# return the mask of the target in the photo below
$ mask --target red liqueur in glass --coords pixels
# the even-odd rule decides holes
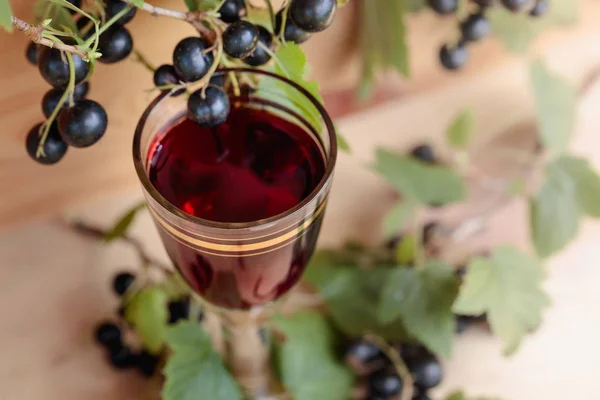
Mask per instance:
[[[276,216],[295,207],[310,195],[319,184],[325,173],[324,156],[320,146],[311,134],[298,125],[270,112],[257,108],[239,106],[233,107],[227,121],[215,128],[202,127],[186,118],[177,121],[154,139],[148,154],[148,175],[152,184],[166,200],[184,212],[196,217],[220,223],[241,223],[257,221]],[[280,245],[261,251],[222,254],[218,251],[198,251],[164,229],[159,229],[169,255],[190,286],[210,302],[220,307],[245,309],[274,300],[292,288],[300,277],[314,249],[323,213],[319,213],[307,228],[281,232],[290,237]],[[227,245],[236,245],[233,239]]]

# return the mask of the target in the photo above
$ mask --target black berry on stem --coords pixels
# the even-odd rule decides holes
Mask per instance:
[[[154,85],[158,87],[169,85],[178,84],[182,80],[177,74],[176,69],[171,65],[165,64],[158,67],[154,73],[153,78]],[[178,96],[184,93],[186,89],[179,89],[172,94],[172,96]],[[170,91],[170,89],[163,89],[166,91]]]
[[[127,28],[120,26],[113,26],[101,34],[99,39],[98,50],[102,55],[98,61],[108,64],[115,63],[123,60],[128,57],[133,50],[133,39]]]
[[[247,15],[247,11],[246,6],[244,0],[225,0],[221,6],[218,11],[220,14],[220,19],[227,23],[231,23],[235,22],[239,20]]]
[[[150,377],[154,375],[157,369],[160,359],[159,357],[152,354],[145,350],[143,350],[135,359],[136,366],[141,373],[145,376]]]
[[[258,44],[250,55],[242,59],[247,64],[253,66],[260,66],[265,64],[269,61],[271,57],[263,47],[263,46],[270,50],[272,44],[273,38],[272,34],[268,30],[262,26],[258,26]]]
[[[344,359],[350,364],[352,364],[356,361],[362,364],[366,364],[384,358],[383,352],[374,344],[368,341],[364,340],[359,340],[350,342],[345,351]]]
[[[477,41],[488,35],[491,29],[491,25],[488,19],[481,13],[477,13],[469,15],[465,21],[461,25],[462,38],[469,41]]]
[[[49,118],[59,102],[64,93],[64,89],[50,89],[44,96],[42,100],[42,111],[46,118]],[[75,86],[73,92],[73,100],[79,100],[85,98],[89,90],[89,82],[84,82],[80,84]],[[62,108],[68,107],[68,101],[65,101]]]
[[[62,139],[59,134],[55,123],[51,126],[48,134],[43,146],[44,155],[37,158],[37,151],[42,137],[39,135],[41,124],[40,122],[30,130],[26,138],[26,148],[27,152],[32,159],[41,164],[48,165],[54,164],[61,160],[67,152],[68,148],[67,144]]]
[[[63,88],[67,86],[69,82],[70,73],[68,62],[62,58],[60,50],[44,46],[39,50],[38,57],[38,68],[43,78],[51,85],[56,88]],[[89,64],[82,59],[78,55],[72,54],[75,76],[75,84],[82,82],[89,72]]]
[[[337,8],[337,0],[291,0],[288,13],[288,17],[292,20],[297,27],[306,32],[318,32],[327,29],[333,21]]]
[[[72,146],[81,148],[91,146],[100,140],[106,131],[108,122],[108,118],[105,110],[101,105],[91,100],[84,99],[76,101],[73,107],[61,111],[58,118],[58,125],[61,136],[66,143]]]
[[[190,309],[190,302],[189,298],[185,298],[177,301],[172,301],[168,303],[169,314],[169,318],[168,323],[173,324],[183,319],[187,319],[189,317]]]
[[[95,336],[96,341],[103,346],[110,348],[116,348],[122,346],[122,340],[121,331],[119,327],[115,324],[111,322],[102,322],[96,327]]]
[[[202,88],[191,94],[188,100],[188,116],[195,121],[203,126],[210,127],[216,126],[224,122],[228,117],[230,109],[230,104],[228,95],[220,88],[213,86],[206,87],[204,99],[202,96]]]
[[[111,19],[125,8],[130,7],[130,5],[126,3],[121,0],[106,0],[105,2],[106,6],[105,10],[106,14],[106,19],[107,21]],[[123,25],[131,21],[135,16],[137,11],[137,7],[132,7],[127,13],[118,19],[117,24]]]
[[[289,16],[286,18],[285,29],[282,35],[286,41],[290,41],[299,44],[304,42],[310,38],[311,34],[308,32],[304,31],[296,26]],[[280,10],[276,15],[275,35],[279,35],[281,33],[283,18],[283,14],[284,10]]]
[[[74,87],[74,97],[76,100],[85,98],[87,94],[89,91],[90,85],[88,81],[86,81]]]
[[[369,394],[377,396],[381,396],[387,398],[401,392],[403,385],[402,379],[397,375],[393,373],[387,372],[380,372],[370,376],[368,380],[368,386]]]
[[[411,150],[411,156],[417,159],[426,163],[430,163],[431,164],[436,163],[436,156],[432,146],[427,144],[422,144],[417,146]]]
[[[115,293],[119,296],[123,296],[131,286],[135,280],[135,276],[131,273],[127,272],[123,272],[116,275],[113,281],[113,289]]]
[[[529,0],[501,0],[504,7],[511,11],[515,12],[519,11],[527,4]]]
[[[176,46],[173,53],[173,64],[177,74],[183,80],[187,82],[191,82],[199,80],[207,74],[215,58],[212,53],[202,54],[209,47],[207,43],[204,39],[197,37],[189,37],[180,41]]]
[[[441,63],[446,69],[451,70],[457,70],[464,66],[468,59],[468,51],[466,45],[462,43],[458,43],[458,44],[454,46],[447,44],[443,45],[441,49],[439,54]]]
[[[229,25],[223,34],[223,51],[232,58],[243,58],[251,54],[254,50],[258,42],[259,30],[254,24],[246,21],[238,21]]]
[[[475,3],[481,7],[485,8],[493,6],[496,0],[474,0]]]
[[[539,17],[545,15],[548,11],[550,7],[550,3],[549,0],[536,0],[536,1],[533,8],[529,11],[530,16],[535,17]]]
[[[453,13],[457,11],[458,7],[458,0],[427,0],[429,7],[431,8],[439,14],[444,15]]]
[[[417,391],[413,396],[412,400],[432,400],[431,397],[429,397],[426,391]]]
[[[427,390],[439,385],[442,380],[442,367],[438,360],[434,356],[423,358],[410,365],[409,368],[414,376],[414,384],[421,389]]]
[[[29,63],[33,65],[37,65],[38,63],[38,53],[39,49],[38,45],[34,42],[30,42],[27,47],[26,50],[26,56]]]
[[[121,344],[121,346],[117,346],[109,350],[109,360],[112,366],[118,369],[122,369],[129,368],[135,366],[136,359],[135,355],[127,345]]]

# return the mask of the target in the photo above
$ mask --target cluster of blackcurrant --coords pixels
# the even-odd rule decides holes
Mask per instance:
[[[125,319],[127,304],[122,304],[117,311],[118,316],[117,321],[101,321],[95,329],[95,340],[106,349],[109,362],[114,368],[121,369],[137,368],[144,375],[150,377],[157,373],[159,365],[163,358],[164,354],[154,354],[145,349],[134,350],[132,345],[128,344],[124,333],[134,334],[132,328]],[[181,320],[190,318],[190,300],[188,296],[168,302],[169,317],[168,324],[174,324]],[[124,295],[130,290],[135,290],[135,275],[129,272],[121,272],[114,277],[113,284],[113,291],[121,298],[123,303],[132,299]],[[203,316],[201,312],[197,312],[194,317],[201,321]]]
[[[357,376],[362,377],[361,392],[363,400],[388,400],[397,397],[404,387],[405,382],[398,374],[393,364],[384,351],[371,341],[361,339],[349,342],[345,348],[344,359]],[[412,400],[431,400],[428,391],[441,383],[443,375],[442,366],[437,358],[423,346],[412,344],[397,344],[392,347],[397,351],[412,375],[414,383]]]
[[[511,12],[519,12],[526,8],[530,3],[529,14],[532,17],[539,17],[546,14],[550,6],[550,0],[470,0],[473,6],[473,10],[459,26],[461,34],[460,39],[455,43],[444,44],[440,50],[439,55],[442,66],[449,70],[455,70],[459,69],[465,65],[468,59],[468,52],[467,45],[471,42],[479,41],[490,33],[492,28],[490,22],[485,15],[487,10],[499,3]],[[443,15],[454,14],[459,8],[459,0],[428,0],[429,6],[437,13]]]
[[[184,93],[186,84],[208,79],[202,87],[190,95],[188,101],[188,116],[203,126],[213,127],[225,121],[229,115],[230,103],[224,87],[225,81],[224,77],[214,78],[215,68],[221,63],[229,65],[242,65],[257,67],[264,65],[272,58],[275,46],[280,39],[297,43],[305,42],[313,33],[322,31],[331,25],[337,8],[337,0],[291,0],[288,5],[275,15],[274,33],[264,26],[254,24],[244,19],[248,13],[246,0],[225,0],[219,9],[220,19],[216,25],[224,25],[222,35],[215,40],[220,40],[224,54],[223,60],[215,59],[214,49],[215,45],[200,37],[189,37],[182,40],[176,45],[173,54],[173,64],[162,65],[154,72],[154,83],[159,89],[172,91],[172,96]]]
[[[37,45],[32,42],[27,46],[26,55],[30,63],[37,66],[41,75],[53,88],[45,94],[42,100],[42,112],[47,119],[46,123],[40,123],[31,129],[26,138],[26,148],[29,155],[36,161],[42,164],[55,164],[63,158],[69,147],[83,148],[91,146],[100,140],[106,132],[108,121],[107,113],[99,103],[85,98],[89,90],[90,64],[76,54],[64,54],[58,49]],[[98,61],[109,64],[123,60],[133,51],[133,40],[128,30],[123,26],[135,16],[136,10],[121,0],[105,0],[104,21],[112,21],[98,38],[98,51],[102,54]],[[92,35],[94,24],[86,18],[82,17],[77,20],[78,36],[85,39]],[[68,36],[62,39],[65,44],[76,44],[73,38]],[[75,7],[81,7],[82,0],[69,0]],[[74,86],[70,85],[72,68],[74,76]],[[129,7],[129,12],[124,10]]]

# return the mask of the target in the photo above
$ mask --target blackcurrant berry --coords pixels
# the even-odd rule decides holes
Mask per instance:
[[[429,397],[426,391],[418,391],[413,395],[412,400],[432,400],[431,397]]]
[[[430,8],[431,8],[439,14],[444,15],[453,13],[457,11],[459,0],[427,0]]]
[[[169,316],[168,324],[173,324],[183,319],[187,319],[189,317],[190,309],[190,302],[189,298],[180,300],[168,302]]]
[[[462,34],[463,39],[470,41],[477,41],[488,35],[491,29],[491,25],[488,19],[484,15],[479,13],[469,15],[465,21],[461,24],[461,28]]]
[[[202,54],[209,47],[207,43],[204,39],[197,37],[189,37],[180,41],[175,48],[173,54],[173,64],[178,76],[187,82],[191,82],[196,81],[205,76],[214,61],[214,57],[212,53]]]
[[[538,17],[542,16],[546,14],[550,7],[550,3],[549,0],[536,0],[534,7],[530,10],[529,15],[533,17]]]
[[[98,343],[108,348],[117,348],[121,347],[122,343],[122,339],[121,332],[120,328],[112,322],[103,322],[97,326],[95,333],[95,338]]]
[[[182,80],[177,74],[176,69],[171,65],[165,64],[157,68],[154,73],[153,80],[156,87],[177,84],[179,84]],[[173,96],[178,96],[184,93],[185,89],[181,88],[171,94]],[[164,89],[164,91],[169,91],[172,89]]]
[[[456,333],[461,333],[468,329],[472,323],[472,321],[471,317],[467,316],[457,315],[456,318]]]
[[[298,28],[306,32],[317,32],[322,31],[329,27],[333,21],[337,8],[337,0],[291,0],[288,16]]]
[[[113,26],[100,35],[98,47],[98,51],[103,55],[98,60],[107,64],[115,63],[123,60],[133,51],[133,39],[128,29],[122,26]]]
[[[160,359],[158,356],[152,354],[145,350],[144,350],[135,357],[135,364],[139,371],[145,376],[150,377],[154,375],[157,369]]]
[[[368,390],[370,395],[373,395],[385,397],[389,397],[399,393],[402,389],[403,385],[402,379],[397,375],[392,373],[386,372],[380,372],[370,376],[368,379]]]
[[[422,144],[413,148],[410,153],[412,157],[417,159],[426,163],[432,164],[436,162],[436,156],[432,146],[427,144]]]
[[[459,45],[453,46],[447,44],[443,45],[440,51],[440,59],[441,63],[446,69],[451,70],[456,70],[462,67],[466,64],[468,57],[468,53],[467,48],[464,44],[460,43]]]
[[[119,296],[124,295],[131,286],[135,280],[135,276],[131,273],[127,272],[123,272],[116,275],[113,281],[113,289],[115,293]]]
[[[504,7],[513,12],[519,11],[527,4],[529,0],[501,0]]]
[[[118,369],[130,368],[135,366],[136,358],[135,354],[131,350],[127,345],[121,344],[121,346],[117,346],[109,350],[109,360],[112,366]]]
[[[117,14],[130,5],[120,0],[106,0],[105,2],[106,6],[105,10],[106,14],[106,20],[110,20]],[[116,22],[121,25],[126,24],[132,20],[136,14],[137,10],[137,7],[133,7],[124,15]]]
[[[245,21],[237,21],[237,22],[230,24],[223,34],[223,49],[226,54],[234,58],[242,58],[248,56],[257,47],[259,33],[258,28],[252,23]]]
[[[50,89],[44,96],[42,100],[42,110],[44,115],[49,118],[56,107],[64,93],[64,89]],[[75,86],[73,93],[73,99],[78,100],[83,99],[87,93],[89,89],[89,82],[85,82]],[[69,103],[67,98],[67,101],[63,104],[63,108],[67,108]]]
[[[425,357],[408,366],[414,376],[415,385],[421,389],[427,390],[436,386],[442,381],[442,367],[438,360],[434,357]]]
[[[393,250],[401,243],[403,239],[403,235],[396,235],[388,240],[385,244],[385,248],[390,249],[388,250]]]
[[[349,343],[346,349],[344,358],[347,362],[352,359],[357,361],[362,364],[366,364],[374,361],[383,359],[384,357],[383,353],[377,346],[370,342],[363,340],[359,340]]]
[[[39,134],[41,125],[41,123],[33,127],[29,132],[26,138],[26,149],[30,157],[37,162],[41,164],[48,165],[54,164],[61,160],[67,152],[68,148],[67,144],[62,139],[59,134],[56,124],[52,125],[43,146],[44,154],[43,156],[37,157],[37,152],[41,139]]]
[[[223,88],[224,86],[226,81],[226,77],[225,73],[220,72],[216,72],[218,73],[213,74],[210,79],[209,81],[209,85],[218,86],[216,87]]]
[[[29,63],[33,65],[37,65],[38,63],[38,56],[39,46],[34,42],[30,42],[27,47],[26,50],[26,56]]]
[[[220,14],[220,19],[227,23],[231,23],[235,22],[239,20],[247,15],[247,11],[244,0],[225,0],[221,6],[218,11]]]
[[[248,56],[242,59],[247,64],[253,66],[260,66],[266,64],[270,60],[271,56],[265,50],[262,46],[267,47],[265,48],[270,49],[272,42],[273,38],[271,33],[265,28],[261,26],[258,26],[259,35],[258,36],[258,41],[259,45],[257,45],[252,53]]]
[[[401,356],[409,366],[416,361],[426,357],[432,357],[432,354],[424,346],[416,344],[412,344],[408,343],[401,346]]]
[[[58,118],[58,125],[61,136],[66,143],[72,146],[81,148],[91,146],[100,140],[106,131],[108,122],[108,118],[105,110],[101,105],[91,100],[84,99],[76,101],[73,107],[61,111]]]
[[[195,92],[188,98],[188,116],[203,126],[210,127],[216,126],[224,122],[228,117],[230,109],[230,104],[228,96],[222,89],[214,86],[208,86],[205,91],[205,98],[202,97],[202,89]]]
[[[56,49],[43,46],[43,48],[39,50],[38,66],[40,73],[45,80],[55,88],[64,88],[68,84],[70,75],[68,61],[62,59],[61,51]],[[82,82],[86,77],[89,71],[89,64],[78,56],[73,54],[72,56],[75,74],[75,84]]]
[[[288,16],[286,19],[284,34],[284,40],[300,44],[304,42],[310,38],[311,34],[298,28]],[[282,14],[284,11],[283,9],[276,14],[276,20],[275,31],[276,35],[280,34],[282,27],[282,23],[283,19]]]

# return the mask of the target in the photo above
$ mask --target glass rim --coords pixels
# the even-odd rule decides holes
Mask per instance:
[[[307,90],[286,77],[267,71],[249,68],[223,68],[216,71],[225,73],[232,72],[252,73],[281,81],[297,90],[310,101],[317,110],[324,122],[329,140],[329,154],[326,153],[326,167],[323,177],[307,197],[293,207],[281,213],[268,218],[246,222],[220,222],[196,217],[181,210],[163,197],[149,180],[141,153],[141,139],[147,119],[156,107],[160,105],[162,101],[169,97],[170,92],[162,92],[148,105],[137,124],[133,140],[133,161],[139,179],[147,193],[162,207],[170,213],[189,222],[207,227],[230,230],[251,228],[266,226],[291,216],[305,207],[317,197],[332,176],[337,156],[337,139],[334,124],[324,106]]]

